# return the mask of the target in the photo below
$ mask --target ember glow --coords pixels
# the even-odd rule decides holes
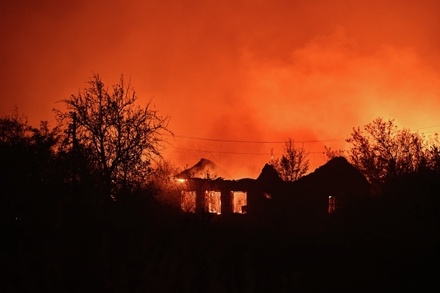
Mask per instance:
[[[335,212],[336,208],[336,198],[333,196],[329,196],[328,199],[328,213],[331,214]]]
[[[440,33],[439,2],[427,0],[415,1],[333,1],[329,0],[319,1],[193,1],[189,2],[167,1],[75,1],[71,3],[50,0],[39,2],[24,0],[1,3],[1,64],[0,111],[6,115],[16,105],[34,126],[41,120],[48,120],[51,126],[56,125],[52,109],[59,106],[56,102],[83,88],[93,73],[99,73],[108,87],[117,82],[121,73],[130,80],[141,101],[145,103],[151,99],[159,113],[171,116],[170,128],[177,136],[167,137],[170,143],[162,155],[180,166],[192,165],[202,157],[209,159],[228,171],[231,178],[256,177],[269,158],[281,154],[284,140],[292,138],[310,152],[311,170],[325,162],[324,145],[339,149],[347,148],[343,140],[349,136],[352,127],[364,125],[377,117],[393,118],[399,126],[417,130],[440,131],[438,112],[440,101]]]
[[[247,194],[246,192],[238,191],[231,191],[232,201],[233,213],[237,213],[242,214],[246,213],[247,201]]]
[[[207,211],[210,213],[221,214],[221,192],[217,191],[206,191],[205,194],[205,201],[207,205]]]
[[[178,178],[176,179],[175,179],[177,183],[182,184],[186,182],[187,180],[186,179]]]

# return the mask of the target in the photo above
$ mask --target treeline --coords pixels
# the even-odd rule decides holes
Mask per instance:
[[[440,183],[437,140],[421,139],[421,135],[407,131],[401,133],[392,122],[378,119],[372,123],[379,131],[370,133],[354,129],[352,141],[355,146],[348,152],[329,152],[329,156],[346,155],[352,163],[361,162],[355,166],[373,183],[373,196],[369,206],[333,214],[324,226],[302,229],[299,223],[270,226],[261,221],[256,224],[245,218],[220,218],[213,215],[186,215],[158,203],[154,198],[160,191],[157,184],[135,181],[136,177],[116,177],[108,190],[104,170],[90,148],[82,142],[78,129],[74,138],[73,115],[68,115],[67,128],[51,128],[44,122],[38,127],[33,127],[18,113],[0,118],[1,193],[2,197],[1,211],[3,247],[3,280],[0,286],[1,292],[22,291],[63,291],[67,292],[90,291],[122,292],[131,291],[248,291],[296,290],[313,292],[339,289],[373,291],[385,289],[414,290],[439,288],[440,200]],[[150,167],[148,177],[165,183],[172,167],[163,164],[157,173]]]
[[[48,124],[43,122],[38,129],[27,124],[26,118],[19,116],[18,112],[10,116],[0,117],[0,158],[1,162],[0,171],[1,213],[2,223],[9,223],[15,221],[20,222],[24,220],[33,221],[46,217],[50,217],[47,211],[55,204],[57,196],[63,196],[65,193],[69,167],[73,163],[63,153],[55,153],[55,146],[59,139],[57,130],[49,130]]]
[[[222,291],[336,291],[341,288],[350,291],[382,291],[386,289],[411,290],[439,288],[440,200],[440,147],[437,136],[426,138],[421,134],[398,129],[392,120],[377,119],[363,128],[354,128],[349,143],[353,146],[347,151],[327,150],[328,157],[345,156],[372,183],[372,199],[366,207],[332,214],[323,226],[302,228],[299,224],[283,222],[273,225],[260,219],[256,224],[248,217],[184,214],[158,202],[157,195],[169,192],[172,185],[169,178],[175,169],[168,163],[153,165],[154,158],[159,158],[164,141],[162,135],[167,129],[168,117],[162,117],[148,104],[144,107],[138,106],[136,94],[122,79],[108,90],[97,74],[80,93],[62,101],[66,110],[56,110],[57,125],[51,129],[46,121],[38,127],[31,126],[18,111],[0,118],[0,219],[2,244],[0,292],[77,292],[178,291],[191,292]]]
[[[21,221],[34,222],[39,218],[46,218],[56,212],[58,218],[62,217],[64,207],[74,204],[90,208],[102,207],[125,196],[142,194],[146,197],[151,197],[155,188],[150,179],[153,174],[152,160],[160,160],[163,143],[162,135],[167,131],[168,117],[163,117],[148,103],[143,107],[137,104],[137,95],[121,76],[120,82],[108,89],[98,75],[94,75],[85,88],[75,95],[61,101],[63,110],[54,109],[57,124],[50,128],[47,122],[41,122],[39,128],[29,125],[26,118],[16,110],[14,113],[0,117],[0,164],[1,222]]]
[[[423,246],[438,245],[440,238],[440,180],[440,146],[438,134],[427,137],[423,134],[406,129],[399,129],[392,120],[378,118],[361,128],[353,128],[351,136],[347,141],[352,147],[344,153],[348,159],[371,183],[372,205],[367,217],[369,229],[381,234],[380,240],[396,241],[401,240],[402,246],[415,244]]]
[[[393,120],[385,120],[382,118],[378,118],[362,128],[358,127],[353,129],[351,137],[346,141],[351,144],[350,149],[346,152],[349,160],[372,184],[379,187],[397,178],[417,173],[431,172],[435,174],[440,174],[440,145],[439,138],[437,133],[430,137],[426,137],[422,134],[406,129],[399,129],[395,124]]]

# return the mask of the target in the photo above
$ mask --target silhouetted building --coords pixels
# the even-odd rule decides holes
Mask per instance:
[[[370,198],[370,185],[364,176],[352,165],[344,157],[336,157],[331,160],[311,173],[294,182],[285,182],[281,192],[277,194],[278,198],[275,202],[275,209],[282,213],[287,217],[303,220],[319,222],[330,214],[336,213],[340,211],[347,211],[361,208],[367,205]]]
[[[268,218],[269,217],[296,221],[320,222],[331,214],[365,204],[370,197],[370,185],[363,175],[343,157],[336,157],[314,171],[294,182],[286,182],[281,179],[273,167],[266,163],[257,179],[226,180],[222,178],[197,178],[189,177],[190,171],[184,171],[175,177],[180,182],[181,202],[182,211],[196,213],[210,213],[222,215],[235,214],[246,214],[256,217]],[[191,169],[203,173],[201,165],[214,166],[210,161],[203,159]]]
[[[271,203],[262,201],[269,201],[264,196],[264,192],[254,179],[227,180],[220,178],[215,179],[193,178],[184,179],[179,178],[181,189],[181,207],[183,211],[198,213],[210,213],[226,215],[229,214],[246,214],[252,212],[257,208]]]

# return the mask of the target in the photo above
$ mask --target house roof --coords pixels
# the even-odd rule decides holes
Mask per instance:
[[[315,171],[301,178],[292,184],[296,190],[306,190],[312,192],[317,192],[322,191],[331,192],[335,190],[358,191],[365,191],[369,190],[370,185],[364,176],[351,164],[343,157],[335,157],[325,164],[316,169]]]
[[[180,173],[174,176],[177,178],[185,179],[194,178],[201,178],[210,179],[223,178],[227,177],[227,172],[223,169],[213,162],[205,158],[201,158],[196,164],[191,167],[186,169]]]

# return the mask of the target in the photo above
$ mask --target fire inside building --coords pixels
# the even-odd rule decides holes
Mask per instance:
[[[210,213],[221,214],[222,210],[221,191],[206,190],[202,196],[204,203],[203,201],[202,206],[206,207],[204,209]],[[229,191],[229,198],[226,200],[230,202],[230,205],[233,213],[244,214],[246,213],[247,201],[247,191]],[[196,212],[197,208],[197,193],[194,191],[185,191],[181,190],[181,207],[184,212]],[[223,207],[225,206],[223,203]]]
[[[179,182],[180,204],[182,211],[190,213],[207,213],[220,215],[245,214],[251,216],[268,216],[276,214],[291,217],[320,219],[344,209],[349,209],[363,204],[370,199],[370,185],[363,175],[343,157],[338,157],[331,160],[311,173],[294,182],[286,182],[282,180],[272,166],[266,164],[257,179],[226,180],[222,178],[211,179],[209,174],[202,171],[208,165],[213,168],[213,162],[203,159],[193,167],[177,175],[175,179]],[[206,178],[199,178],[202,174]]]
[[[181,179],[180,182],[182,187],[181,194],[181,209],[185,212],[190,212],[195,213],[206,212],[216,214],[229,214],[233,213],[238,214],[247,214],[248,202],[249,197],[253,198],[258,196],[254,190],[256,186],[254,180],[250,179],[230,180],[226,180],[219,178],[214,180],[210,179],[194,178],[190,178],[186,179]],[[252,204],[252,199],[249,200]]]

